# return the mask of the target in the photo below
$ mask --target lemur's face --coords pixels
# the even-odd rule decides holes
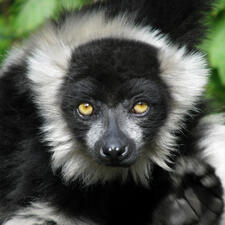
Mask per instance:
[[[133,41],[127,41],[112,39],[104,39],[106,40],[95,41],[77,48],[72,56],[67,78],[61,90],[63,95],[61,106],[66,120],[75,138],[84,148],[85,154],[89,154],[96,161],[101,164],[118,167],[124,167],[132,165],[142,153],[146,146],[150,145],[160,126],[162,126],[168,114],[168,101],[170,97],[165,85],[159,77],[160,69],[159,63],[157,57],[157,51],[154,47]]]

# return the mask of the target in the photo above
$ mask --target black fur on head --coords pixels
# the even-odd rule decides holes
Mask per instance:
[[[158,129],[164,122],[168,113],[169,94],[166,86],[159,76],[160,71],[159,64],[157,57],[157,50],[153,47],[139,42],[116,39],[104,39],[88,43],[75,49],[71,59],[68,75],[62,89],[63,96],[62,101],[62,106],[68,125],[72,131],[78,142],[82,142],[94,157],[98,156],[102,143],[109,142],[113,146],[119,144],[126,146],[126,141],[128,146],[128,154],[127,158],[122,165],[132,164],[141,153],[140,148],[150,144]],[[94,108],[94,115],[85,117],[80,116],[77,110],[79,104],[87,102],[91,103]],[[144,102],[148,104],[149,108],[148,112],[141,116],[132,112],[132,108],[139,102]],[[98,122],[98,130],[89,135],[90,129],[97,129],[93,126]],[[93,148],[97,148],[95,152]]]

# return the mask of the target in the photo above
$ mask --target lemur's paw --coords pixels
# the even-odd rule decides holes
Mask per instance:
[[[172,179],[174,183],[174,187],[170,194],[160,203],[153,216],[153,223],[151,224],[158,225],[218,225],[221,215],[223,211],[223,201],[222,197],[223,193],[222,188],[220,181],[215,174],[214,169],[209,166],[201,161],[191,158],[184,158],[179,160],[174,172],[172,175]]]

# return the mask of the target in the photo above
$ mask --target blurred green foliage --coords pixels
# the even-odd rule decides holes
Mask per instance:
[[[74,9],[79,8],[84,4],[91,2],[92,0],[0,0],[0,63],[6,55],[8,49],[15,43],[19,42],[31,32],[40,26],[47,18],[57,18],[57,17],[63,9]],[[225,110],[225,0],[217,0],[215,6],[206,20],[206,22],[209,26],[210,31],[207,40],[200,46],[206,53],[208,57],[210,65],[212,69],[212,74],[210,82],[208,86],[207,94],[208,98],[212,100],[212,106],[218,111]]]
[[[206,22],[209,26],[209,33],[208,37],[205,41],[200,47],[207,53],[208,58],[212,71],[212,75],[210,79],[210,82],[208,86],[208,91],[207,93],[210,100],[211,98],[212,106],[218,111],[225,111],[225,0],[218,0],[215,5],[209,16],[206,18]]]
[[[51,18],[57,18],[57,17],[63,9],[73,9],[80,8],[84,4],[91,2],[91,0],[0,0],[0,62],[3,60],[8,50],[14,42],[19,42],[31,32],[39,27],[46,19]]]

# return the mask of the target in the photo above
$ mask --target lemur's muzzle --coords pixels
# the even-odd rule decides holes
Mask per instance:
[[[97,151],[97,155],[100,161],[101,162],[111,166],[128,166],[132,164],[135,160],[136,158],[135,144],[120,128],[115,115],[111,114],[109,117],[108,126],[106,131],[102,138],[96,145],[95,151],[96,150]]]

